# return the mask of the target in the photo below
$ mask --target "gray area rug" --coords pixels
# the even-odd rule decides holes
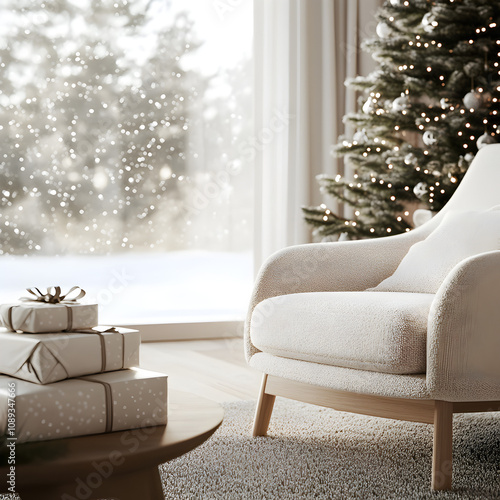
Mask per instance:
[[[343,413],[278,398],[267,437],[252,438],[251,431],[255,402],[243,402],[224,404],[226,412],[223,424],[205,444],[182,457],[161,466],[166,498],[170,500],[195,499],[217,500],[244,499],[434,499],[500,499],[500,413],[458,415],[454,417],[454,492],[430,492],[432,442],[432,426]]]
[[[432,426],[350,414],[277,398],[267,437],[252,438],[251,433],[255,402],[228,403],[223,405],[226,413],[223,424],[205,444],[181,457],[160,467],[166,500],[219,500],[358,499],[434,499],[500,499],[500,413],[458,415],[454,417],[454,475],[452,492],[430,492],[432,442]],[[16,495],[0,495],[0,500],[18,500]]]

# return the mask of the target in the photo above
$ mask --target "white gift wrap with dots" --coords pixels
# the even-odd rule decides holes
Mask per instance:
[[[115,327],[113,331],[105,331],[107,327],[98,327],[93,331],[85,332],[28,334],[4,331],[0,331],[0,373],[36,383],[43,384],[53,383],[64,379],[134,367],[139,365],[140,333],[136,330]]]
[[[65,330],[75,330],[92,328],[98,325],[98,304],[92,304],[68,303],[52,304],[34,302],[24,302],[12,304],[4,304],[0,305],[0,326],[12,331],[20,331],[30,333],[61,332]]]
[[[7,418],[5,412],[8,402],[8,382],[15,382],[16,436],[18,442],[39,441],[94,434],[167,424],[167,375],[140,369],[128,369],[75,379],[71,379],[47,385],[39,385],[5,376],[0,376],[0,436],[7,432]]]

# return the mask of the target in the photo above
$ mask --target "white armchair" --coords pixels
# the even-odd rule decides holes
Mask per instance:
[[[245,348],[248,364],[264,373],[254,424],[254,435],[266,435],[276,395],[351,412],[396,419],[434,424],[434,447],[432,463],[432,489],[451,489],[452,479],[452,413],[500,410],[500,210],[489,210],[500,204],[500,145],[489,145],[478,153],[461,184],[444,209],[430,221],[409,233],[379,239],[302,245],[286,248],[270,257],[258,275],[245,327]]]

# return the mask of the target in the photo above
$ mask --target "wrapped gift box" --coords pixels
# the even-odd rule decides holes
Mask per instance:
[[[99,327],[85,332],[31,334],[0,331],[0,373],[10,375],[21,379],[40,384],[47,384],[70,378],[134,367],[139,365],[139,357],[140,335],[138,331],[122,328]]]
[[[0,376],[0,435],[6,434],[8,427],[7,410],[9,402],[9,391],[15,391],[15,418],[17,442],[38,441],[93,434],[167,424],[167,375],[139,369],[128,369],[73,379],[69,379],[49,385],[39,385],[5,376]],[[15,389],[8,388],[11,382],[15,383]]]
[[[4,327],[11,331],[19,331],[31,333],[58,332],[92,328],[98,325],[98,308],[97,304],[63,303],[54,304],[30,301],[20,303],[0,305],[0,326]]]

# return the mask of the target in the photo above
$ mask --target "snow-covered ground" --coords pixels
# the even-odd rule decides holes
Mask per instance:
[[[59,285],[63,287],[63,292],[75,284],[87,290],[86,300],[98,301],[101,324],[142,324],[193,321],[213,321],[243,319],[249,300],[253,280],[252,257],[250,253],[192,252],[181,252],[100,256],[44,257],[22,257],[0,256],[0,303],[16,302],[19,297],[29,295],[23,289],[35,286],[44,289],[48,286]]]

